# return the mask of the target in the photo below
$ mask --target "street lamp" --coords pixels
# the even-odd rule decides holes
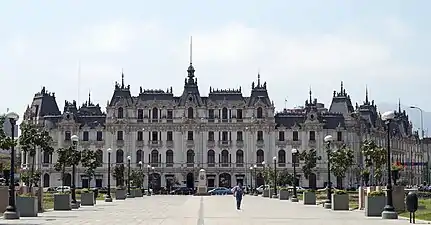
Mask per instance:
[[[253,171],[254,170],[255,183],[255,187],[254,196],[258,196],[258,194],[257,187],[258,189],[257,182],[257,166],[256,164],[252,167],[254,167]]]
[[[327,209],[331,209],[332,202],[331,201],[331,191],[332,186],[331,179],[330,162],[331,150],[331,142],[333,141],[333,137],[331,135],[327,135],[326,137],[325,135],[324,142],[326,143],[327,157],[327,198],[324,204],[324,207]]]
[[[107,194],[105,198],[105,202],[112,202],[111,191],[111,186],[110,182],[111,178],[110,176],[111,162],[111,155],[112,149],[110,148],[107,149],[108,155],[108,187]]]
[[[423,110],[420,108],[416,106],[410,106],[411,109],[416,109],[420,111],[420,115],[421,129],[421,136],[422,140],[420,142],[420,146],[422,154],[424,150],[423,144],[424,134],[424,127],[423,114]],[[428,186],[431,182],[430,169],[430,152],[431,151],[427,150],[427,165],[426,174],[427,182]],[[412,169],[412,166],[411,167]]]
[[[147,196],[151,196],[150,187],[150,173],[151,165],[147,165]]]
[[[263,189],[264,191],[266,186],[265,173],[265,168],[266,162],[264,161],[261,162],[263,170],[263,174],[262,175],[264,179],[263,180],[264,182]]]
[[[274,193],[272,194],[272,198],[277,198],[277,169],[276,165],[277,161],[277,157],[274,156],[273,158],[274,168]]]
[[[142,166],[143,162],[142,161],[138,161],[140,162],[138,163],[139,165],[140,174],[139,172],[140,176],[142,173]],[[141,192],[143,193],[144,188],[143,187],[143,176],[141,182],[140,180]],[[142,197],[141,195],[140,197]]]
[[[253,190],[254,192],[253,187],[253,166],[251,166],[250,169],[250,187],[251,189],[250,194],[253,194]]]
[[[294,149],[290,150],[292,151],[292,156],[294,156],[292,161],[293,167],[293,197],[291,199],[292,202],[298,202],[297,194],[296,181],[297,177],[296,172],[296,162],[298,155],[298,150],[294,148]]]
[[[398,219],[398,215],[394,208],[393,203],[392,189],[391,170],[391,153],[390,144],[391,138],[390,140],[391,129],[390,125],[392,121],[393,121],[395,117],[395,113],[393,111],[389,111],[382,114],[382,119],[385,123],[387,126],[387,163],[386,161],[387,167],[387,188],[386,201],[386,205],[382,213],[382,219]]]
[[[11,147],[10,165],[11,165],[10,171],[9,192],[9,204],[6,209],[6,210],[3,215],[4,219],[19,219],[20,217],[18,212],[17,211],[15,203],[15,178],[14,180],[15,174],[15,142]],[[13,112],[9,112],[6,116],[6,118],[10,120],[9,121],[11,125],[11,138],[13,142],[14,140],[14,136],[16,123],[19,119],[19,115],[18,114]]]
[[[135,196],[131,195],[130,184],[131,182],[130,181],[131,165],[131,156],[127,156],[128,167],[128,171],[127,186],[127,198],[135,198],[133,197]]]
[[[71,192],[72,198],[71,205],[72,209],[77,209],[79,208],[79,204],[76,200],[76,181],[75,179],[76,175],[76,171],[75,158],[77,153],[77,149],[79,138],[77,135],[72,135],[71,137],[73,152],[72,172],[72,177]]]

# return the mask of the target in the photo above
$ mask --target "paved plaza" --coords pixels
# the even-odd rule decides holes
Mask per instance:
[[[408,220],[402,219],[391,221],[365,217],[363,211],[349,211],[337,212],[324,209],[320,206],[306,206],[301,203],[296,203],[252,196],[244,196],[242,210],[236,210],[233,196],[210,196],[206,197],[184,196],[147,196],[140,198],[128,199],[111,203],[99,202],[93,207],[82,207],[78,210],[68,211],[49,211],[41,214],[36,218],[22,218],[17,221],[10,221],[0,220],[0,224],[41,224],[64,225],[72,224],[77,225],[116,225],[120,224],[125,225],[205,225],[266,225],[285,224],[306,225],[323,224],[342,225],[387,224],[408,224]],[[417,224],[424,223],[417,221]]]

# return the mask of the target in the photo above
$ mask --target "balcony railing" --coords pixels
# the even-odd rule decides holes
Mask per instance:
[[[257,140],[256,145],[256,146],[261,148],[265,146],[264,140]]]
[[[207,147],[210,148],[214,148],[215,146],[215,141],[213,140],[207,140]]]
[[[237,140],[236,142],[236,146],[239,148],[243,148],[244,146],[244,141],[242,140]]]
[[[166,142],[166,147],[169,148],[173,148],[174,146],[174,142],[171,140],[167,141]]]
[[[231,141],[227,140],[222,140],[218,142],[218,147],[221,148],[227,148],[231,147],[232,144]]]
[[[136,147],[143,147],[144,145],[144,141],[142,140],[137,140],[136,143]]]
[[[158,148],[162,147],[162,141],[160,140],[151,140],[149,141],[148,142],[148,146],[150,146],[152,148]]]
[[[119,147],[123,147],[124,145],[124,140],[116,140],[116,145]]]
[[[186,143],[187,148],[193,148],[195,145],[194,140],[187,140]]]
[[[285,140],[277,140],[276,143],[277,146],[280,147],[286,147],[287,143],[287,141]]]

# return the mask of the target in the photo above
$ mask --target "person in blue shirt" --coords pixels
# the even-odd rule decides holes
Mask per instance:
[[[237,210],[240,210],[241,206],[242,199],[244,194],[244,191],[241,183],[240,183],[232,189],[232,192],[234,196],[236,199],[237,206]]]

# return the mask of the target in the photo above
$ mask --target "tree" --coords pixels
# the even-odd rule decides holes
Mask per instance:
[[[1,125],[0,132],[0,149],[10,149],[13,147],[11,146],[16,146],[17,142],[10,137],[7,136],[3,129],[1,129],[7,118],[3,115],[4,116],[0,116],[0,127]],[[9,177],[10,166],[11,168],[10,162],[4,162],[4,166],[2,162],[2,166],[5,177],[6,183],[9,183],[10,175]],[[16,167],[16,165],[12,165],[15,167]],[[13,182],[15,181],[10,181]]]
[[[96,168],[102,166],[102,163],[97,160],[97,154],[93,151],[86,149],[81,152],[81,162],[83,167],[85,167],[85,171],[84,172],[88,178],[88,183],[90,188],[91,181],[95,174]]]
[[[370,140],[365,140],[361,146],[361,150],[363,154],[366,168],[368,171],[370,167],[374,167],[374,177],[378,183],[381,183],[381,179],[383,174],[383,166],[385,165],[386,161],[386,149],[383,148],[377,145],[374,141]]]
[[[354,164],[354,154],[353,150],[343,145],[341,148],[335,151],[330,152],[330,154],[331,172],[338,178],[345,178],[346,174],[346,173],[350,167]]]
[[[121,165],[116,165],[112,174],[112,176],[116,179],[116,183],[117,187],[123,187],[124,185],[124,177],[125,169],[124,164],[119,164]]]
[[[136,186],[138,188],[142,188],[143,181],[143,177],[144,175],[143,171],[138,169],[139,170],[132,170],[131,173],[130,178],[131,176],[131,180],[133,184],[133,186]]]
[[[315,168],[317,165],[317,160],[321,160],[321,156],[317,156],[317,153],[315,149],[311,149],[307,151],[305,150],[300,153],[299,154],[299,159],[302,161],[304,161],[304,163],[302,167],[302,172],[304,173],[304,177],[307,179],[314,173]]]
[[[57,161],[54,166],[55,170],[62,173],[61,174],[62,186],[65,186],[65,181],[64,177],[65,173],[65,168],[72,165],[71,161],[70,160],[73,153],[73,151],[72,147],[67,147],[69,148],[61,148],[57,149],[57,153],[58,157]]]
[[[282,186],[291,185],[293,184],[293,175],[288,172],[287,170],[283,170],[278,172],[278,177],[277,181],[278,185]]]

